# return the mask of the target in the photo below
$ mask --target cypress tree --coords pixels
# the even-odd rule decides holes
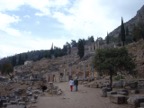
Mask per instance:
[[[125,44],[125,30],[123,22],[123,18],[121,18],[121,36],[120,34],[122,43],[123,47]]]
[[[106,40],[106,44],[109,44],[110,42],[109,36],[107,32]]]
[[[51,59],[52,58],[54,58],[54,53],[53,42],[50,50]]]
[[[84,55],[84,41],[80,39],[79,38],[78,45],[78,54],[80,58],[81,59]]]

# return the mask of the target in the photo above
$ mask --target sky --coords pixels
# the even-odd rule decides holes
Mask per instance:
[[[144,0],[0,0],[0,58],[9,56],[17,54],[24,52],[35,50],[49,50],[53,44],[58,47],[62,48],[66,42],[71,42],[71,40],[86,39],[90,36],[94,36],[94,38],[101,37],[105,38],[108,32],[112,32],[115,28],[119,26],[120,24],[121,17],[123,17],[125,23],[126,22],[136,15],[137,11],[143,6]]]

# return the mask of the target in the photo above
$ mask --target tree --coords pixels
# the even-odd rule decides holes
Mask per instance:
[[[6,62],[6,64],[5,62],[2,66],[2,74],[7,74],[11,77],[9,78],[12,79],[13,75],[10,74],[13,72],[13,67],[11,63]]]
[[[20,65],[24,64],[24,60],[25,62],[23,55],[24,54],[19,54],[18,59],[19,57],[19,65]]]
[[[134,42],[133,41],[131,34],[130,36],[129,30],[127,25],[125,32],[126,37],[125,41],[126,39],[126,44]]]
[[[50,50],[51,59],[52,58],[54,58],[54,49],[53,42]]]
[[[133,74],[135,66],[134,62],[131,56],[129,55],[127,50],[125,49],[127,48],[111,48],[109,49],[99,49],[97,50],[95,55],[94,58],[93,63],[94,67],[98,72],[102,74],[102,72],[107,73],[110,75],[110,87],[112,87],[112,76],[118,72],[116,71],[126,71],[130,74]]]
[[[92,36],[88,37],[88,42],[94,42],[94,38],[95,37]]]
[[[68,52],[66,53],[71,54],[71,47],[70,43],[66,42],[67,48],[67,49]]]
[[[132,35],[133,33],[133,41],[135,41],[135,42],[141,39],[141,32],[138,26],[135,25],[133,28]]]
[[[81,59],[84,55],[84,41],[80,39],[79,38],[78,45],[78,54],[80,58]]]
[[[71,40],[71,46],[73,47],[77,47],[77,42],[75,40]]]
[[[107,32],[106,40],[106,44],[109,44],[110,42],[110,38]]]
[[[96,41],[96,43],[98,43],[100,45],[104,45],[104,43],[105,43],[103,38],[102,37],[98,37]]]
[[[121,30],[120,34],[123,47],[125,44],[125,30],[123,22],[123,18],[121,18]]]

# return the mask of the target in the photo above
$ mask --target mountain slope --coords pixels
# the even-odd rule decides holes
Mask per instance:
[[[140,9],[139,11],[138,9],[136,16],[134,17],[130,20],[124,24],[126,28],[127,26],[129,29],[130,34],[131,33],[135,25],[137,25],[139,23],[144,23],[144,4]],[[118,37],[120,32],[120,26],[118,27],[109,34],[109,35],[114,37]]]

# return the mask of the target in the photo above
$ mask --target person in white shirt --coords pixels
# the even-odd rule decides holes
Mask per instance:
[[[71,92],[73,91],[74,82],[73,79],[70,79],[69,83]]]

